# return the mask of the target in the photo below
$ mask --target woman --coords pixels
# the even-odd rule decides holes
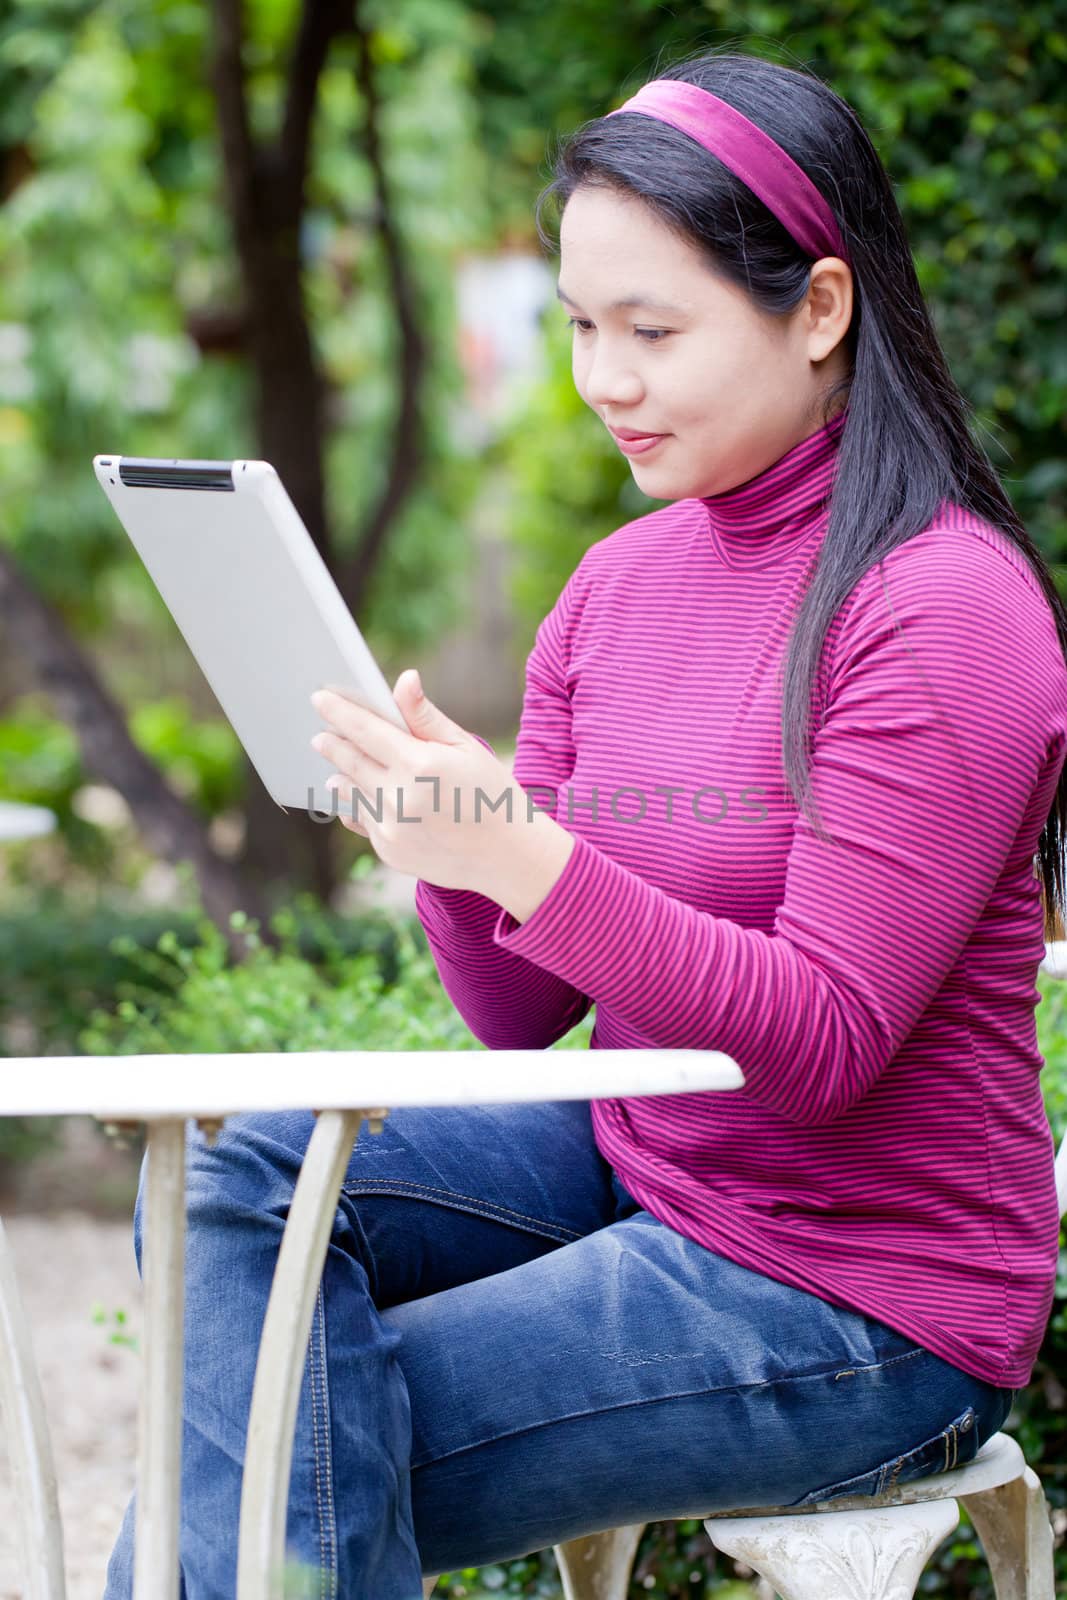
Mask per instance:
[[[287,1533],[292,1556],[321,1570],[321,1591],[351,1600],[418,1600],[422,1575],[517,1556],[613,1525],[871,1491],[969,1459],[1000,1425],[1029,1374],[1051,1303],[1057,1234],[1052,1145],[1039,1091],[1035,973],[1063,891],[1067,618],[1048,573],[977,444],[925,309],[890,182],[854,112],[815,77],[744,55],[712,52],[678,65],[563,146],[549,192],[562,201],[559,294],[573,322],[575,385],[628,455],[638,488],[662,505],[588,548],[536,633],[512,775],[487,745],[432,706],[409,671],[394,690],[410,733],[327,696],[321,737],[352,820],[386,863],[418,877],[417,908],[446,990],[488,1048],[548,1048],[597,1005],[593,1047],[702,1047],[734,1056],[746,1085],[733,1093],[392,1112],[378,1137],[363,1127],[346,1175],[315,1315],[298,1418]],[[312,1126],[310,1113],[232,1117],[212,1150],[191,1126],[182,1556],[186,1600],[233,1595],[241,1467],[255,1352],[284,1217]],[[108,1570],[108,1600],[131,1593],[133,1502]],[[474,813],[476,792],[519,804]],[[383,791],[381,818],[354,802]]]

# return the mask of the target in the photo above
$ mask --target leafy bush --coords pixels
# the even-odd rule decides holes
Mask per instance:
[[[90,1054],[306,1051],[348,1048],[372,1049],[483,1048],[470,1034],[441,989],[429,952],[418,949],[411,928],[395,922],[397,978],[391,981],[377,950],[349,952],[329,935],[320,965],[310,964],[297,949],[297,922],[287,909],[274,913],[270,924],[282,941],[277,948],[262,943],[255,922],[235,915],[231,923],[244,932],[247,954],[241,964],[231,966],[225,937],[207,917],[198,922],[199,942],[187,947],[169,933],[162,934],[152,951],[127,947],[125,951],[142,976],[120,982],[116,1007],[96,1009],[79,1038],[80,1047]]]
[[[196,1001],[197,989],[179,998],[188,968],[182,953],[200,951],[193,965],[201,969],[219,960],[217,931],[193,911],[127,907],[118,902],[80,905],[58,891],[10,898],[0,921],[0,1057],[72,1055],[84,1051],[87,1020],[103,1018],[101,1040],[108,1038],[107,1053],[130,1053],[132,1039],[148,1039],[155,1018],[173,1015],[174,1039],[170,1045],[138,1043],[137,1050],[269,1048],[265,1046],[212,1043],[179,1043],[179,1038],[191,1032],[186,1008]],[[316,966],[340,955],[364,952],[379,961],[385,983],[395,983],[399,972],[395,928],[382,920],[346,917],[324,910],[310,894],[297,897],[287,915],[289,971],[314,988]],[[0,1118],[0,1171],[57,1147],[62,1135],[61,1118]],[[136,1020],[132,1025],[116,1006],[135,1004]],[[235,985],[251,981],[231,973]],[[299,977],[300,964],[307,964],[307,978]]]
[[[140,997],[149,1013],[151,996],[174,998],[185,971],[175,952],[201,947],[215,951],[219,935],[196,911],[126,906],[120,903],[73,904],[59,892],[13,899],[0,918],[0,969],[5,974],[0,996],[0,1056],[76,1054],[83,1048],[79,1037],[91,1012],[111,1010],[118,999]],[[393,926],[376,919],[346,917],[323,909],[311,895],[300,895],[286,912],[287,950],[315,967],[338,953],[375,952],[389,984],[397,981],[398,964]],[[165,952],[158,950],[165,934]]]
[[[277,947],[262,943],[256,922],[237,913],[230,921],[244,933],[247,954],[241,964],[231,965],[224,936],[208,917],[197,921],[198,943],[183,944],[169,931],[160,936],[153,951],[137,947],[132,940],[113,941],[139,975],[118,981],[115,1006],[97,1007],[78,1039],[87,1054],[308,1051],[353,1048],[373,1050],[480,1050],[485,1048],[469,1031],[441,985],[420,925],[386,910],[367,914],[359,949],[347,946],[325,916],[313,925],[320,944],[318,962],[309,963],[300,942],[309,932],[290,908],[274,912],[270,925],[280,940]],[[589,1016],[560,1046],[582,1048],[593,1026]]]

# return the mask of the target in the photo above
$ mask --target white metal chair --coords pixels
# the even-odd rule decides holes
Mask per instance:
[[[783,1600],[911,1600],[928,1557],[957,1526],[961,1502],[978,1532],[999,1600],[1054,1600],[1053,1532],[1042,1487],[1014,1438],[998,1431],[964,1467],[900,1485],[880,1496],[850,1496],[808,1506],[755,1508],[745,1513],[711,1513],[702,1520],[715,1547],[748,1565],[770,1583]],[[645,1523],[602,1532],[555,1547],[566,1600],[626,1600],[634,1558]],[[1042,967],[1050,975],[1067,978],[1067,940],[1048,944]],[[1061,1217],[1067,1212],[1067,1132],[1056,1159],[1056,1181]]]

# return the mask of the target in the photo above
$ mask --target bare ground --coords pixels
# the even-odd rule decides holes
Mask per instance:
[[[133,1349],[108,1342],[117,1309],[126,1311],[129,1320],[123,1331],[140,1339],[142,1301],[129,1220],[104,1220],[70,1210],[43,1215],[7,1215],[3,1221],[14,1259],[44,1393],[58,1483],[69,1600],[101,1600],[107,1563],[135,1478],[139,1354]],[[7,1450],[0,1449],[0,1600],[23,1600],[25,1595]],[[106,1323],[93,1322],[96,1306],[104,1308]]]

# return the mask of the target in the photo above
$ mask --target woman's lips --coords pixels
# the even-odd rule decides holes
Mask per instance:
[[[643,454],[655,446],[669,435],[663,434],[645,435],[629,438],[624,438],[614,431],[610,430],[620,450],[627,455]]]

